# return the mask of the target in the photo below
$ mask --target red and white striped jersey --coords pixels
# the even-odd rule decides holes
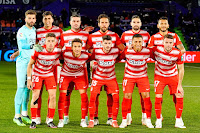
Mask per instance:
[[[80,56],[78,57],[74,57],[72,50],[65,49],[62,54],[63,58],[64,58],[64,62],[63,66],[61,70],[61,75],[64,76],[81,76],[85,75],[86,62],[87,62],[91,55],[91,54],[88,53],[84,51],[82,51]]]
[[[57,42],[57,46],[58,46],[60,39],[61,34],[63,33],[62,29],[58,27],[53,25],[51,29],[46,29],[43,27],[36,30],[37,42],[39,42],[39,44],[43,46],[45,43],[45,37],[47,33],[54,33],[56,36]]]
[[[116,78],[116,75],[114,69],[115,71],[115,66],[116,60],[119,55],[120,52],[118,48],[111,48],[110,52],[109,53],[105,53],[103,50],[103,48],[97,48],[99,49],[94,49],[92,55],[92,57],[91,58],[96,60],[97,62],[97,66],[95,70],[93,75],[93,79],[104,80],[110,80]]]
[[[121,44],[121,42],[120,38],[117,33],[110,31],[109,30],[105,33],[101,33],[100,30],[91,34],[90,35],[88,41],[88,43],[86,43],[92,47],[90,48],[101,48],[102,46],[101,44],[103,40],[102,41],[102,37],[106,35],[110,35],[112,39],[112,47],[116,47],[116,46]]]
[[[126,60],[125,68],[124,77],[129,78],[140,78],[147,77],[147,59],[150,58],[152,51],[148,48],[143,47],[141,51],[140,52],[136,52],[134,49],[128,50],[130,49],[125,49],[121,54],[119,58],[121,59],[119,60],[123,59],[127,59]]]
[[[86,49],[86,43],[88,39],[89,35],[90,34],[86,31],[81,30],[81,29],[77,32],[74,31],[70,29],[71,30],[68,30],[64,32],[63,33],[61,36],[61,40],[60,44],[63,48],[64,51],[66,49],[71,50],[72,42],[73,39],[77,38],[81,39],[83,44],[82,46],[82,50],[85,51]]]
[[[34,55],[31,56],[33,60],[35,60],[36,61],[33,69],[33,74],[31,74],[37,76],[46,77],[53,76],[54,64],[55,66],[56,62],[59,58],[61,54],[61,49],[56,47],[54,49],[52,52],[48,52],[46,49],[45,45],[44,44],[44,49],[40,52],[36,52],[35,50]]]
[[[148,32],[143,30],[141,30],[137,33],[133,32],[133,30],[127,30],[129,31],[125,31],[122,35],[121,37],[121,41],[123,44],[127,44],[125,45],[127,46],[132,44],[132,39],[133,35],[138,34],[142,35],[143,39],[143,46],[146,47],[150,38],[150,36]]]
[[[163,42],[164,36],[159,33],[161,32],[159,32],[155,34],[151,36],[151,37],[148,43],[148,47],[157,46],[163,46]],[[174,46],[178,46],[178,45],[182,44],[182,43],[180,39],[176,33],[169,32],[166,34],[169,34],[173,36],[174,38]]]
[[[177,64],[183,64],[183,61],[181,51],[175,48],[171,48],[173,49],[168,53],[165,51],[164,46],[155,46],[153,49],[154,54],[155,58],[155,75],[158,75],[164,77],[169,77],[178,75],[177,66]]]

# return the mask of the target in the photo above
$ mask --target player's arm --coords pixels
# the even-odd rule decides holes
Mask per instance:
[[[10,60],[14,60],[18,55],[19,57],[19,50],[15,52],[10,56]]]
[[[148,43],[147,47],[153,47],[154,45],[154,36],[151,36]]]
[[[117,33],[116,35],[116,42],[115,42],[117,47],[122,51],[124,51],[125,47],[125,46],[121,41],[121,40],[118,35]]]
[[[122,44],[117,45],[117,46],[122,52],[125,48],[125,45],[121,43]]]
[[[32,58],[34,57],[30,58],[30,60],[27,67],[27,88],[31,90],[32,90],[32,83],[31,79],[32,71],[32,67],[35,62],[36,61]],[[34,53],[34,55],[35,55],[35,54]]]
[[[184,54],[186,51],[182,43],[178,45],[177,46],[177,47],[180,51],[181,49],[181,53]]]
[[[89,32],[93,31],[94,29],[94,27],[90,26],[85,27],[83,30]]]
[[[182,86],[182,82],[184,75],[184,63],[180,64],[178,64],[179,75],[179,79],[178,86],[177,90],[180,91],[181,94],[183,97],[184,93]]]

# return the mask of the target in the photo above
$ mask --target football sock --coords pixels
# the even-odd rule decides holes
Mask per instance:
[[[157,119],[160,119],[161,117],[162,101],[162,98],[160,98],[156,97],[155,100],[155,111]]]
[[[182,114],[183,108],[183,98],[176,98],[176,118],[180,118]]]
[[[130,105],[129,103],[128,109],[128,113],[131,113],[131,109],[132,101],[132,97],[131,95]]]
[[[112,95],[108,94],[107,95],[107,104],[108,114],[108,118],[112,118],[112,110],[113,100]]]
[[[123,97],[122,106],[122,115],[123,119],[126,119],[127,117],[128,108],[130,103],[130,99],[124,98]]]
[[[113,104],[112,108],[113,116],[113,120],[116,120],[117,118],[119,107],[119,94],[115,94],[111,97],[113,97]]]
[[[95,107],[96,109],[95,102],[97,98],[97,94],[95,93],[91,93],[90,97],[89,110],[90,116],[90,120],[94,120],[94,114],[96,110]]]
[[[150,98],[151,97],[145,98],[142,100],[144,101],[145,111],[148,119],[152,119],[151,118],[152,104]]]
[[[95,110],[94,117],[98,117],[98,112],[99,100],[99,93],[96,98],[95,104],[96,108]]]
[[[48,108],[49,112],[49,119],[53,119],[54,117],[55,111],[56,110],[52,108]]]
[[[140,100],[142,111],[142,113],[145,113],[145,109],[144,100],[142,97],[141,93],[139,93],[140,95]]]
[[[66,93],[60,93],[59,98],[58,105],[58,109],[59,119],[63,119],[64,107],[66,95]]]
[[[64,116],[68,116],[69,112],[70,100],[70,98],[71,94],[67,96],[64,97],[66,97],[64,103]]]
[[[31,108],[31,119],[36,119],[37,112],[37,108]]]
[[[81,96],[81,107],[82,115],[82,119],[85,119],[85,116],[87,116],[88,110],[87,112],[88,108],[88,97],[86,93],[82,93]]]

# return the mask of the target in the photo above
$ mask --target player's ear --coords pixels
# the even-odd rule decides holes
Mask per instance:
[[[157,24],[157,28],[159,28],[159,24]]]

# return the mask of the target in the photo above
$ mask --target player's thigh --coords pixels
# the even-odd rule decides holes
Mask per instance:
[[[33,75],[32,78],[32,82],[33,90],[37,89],[35,90],[41,90],[41,89],[43,85],[43,81],[44,79],[39,76],[37,76]]]
[[[20,88],[25,88],[26,87],[27,75],[27,66],[25,65],[19,65],[21,66],[16,66],[16,70],[17,80],[17,87]]]
[[[33,89],[32,92],[32,100],[34,101],[38,99],[39,98],[40,90],[38,89]]]
[[[125,78],[123,80],[122,88],[123,86],[123,91],[124,95],[126,93],[131,93],[132,95],[134,88],[134,84],[135,86],[136,80],[135,79]]]
[[[104,82],[100,80],[96,80],[94,79],[93,78],[91,87],[90,91],[91,95],[92,93],[96,94],[100,94],[101,87],[104,85]]]
[[[44,83],[47,91],[48,90],[52,90],[50,89],[56,90],[57,88],[57,84],[55,80],[54,76],[49,76],[51,77],[44,78]]]
[[[62,90],[68,90],[68,88],[71,81],[72,83],[72,78],[68,76],[62,76],[61,74],[59,82],[59,88],[60,92]]]
[[[112,80],[104,81],[107,88],[107,94],[119,94],[119,87],[116,79],[114,79]]]
[[[72,81],[75,83],[75,89],[78,90],[87,90],[88,86],[88,83],[86,78],[88,78],[84,76],[80,76],[76,78]]]
[[[177,90],[178,84],[178,80],[179,82],[178,76],[173,76],[175,77],[169,77],[168,80],[169,81],[168,84],[170,95],[172,95],[179,92]]]
[[[141,78],[137,79],[138,90],[139,90],[139,93],[142,93],[142,92],[148,92],[148,93],[150,92],[150,83],[149,83],[149,80],[148,77]],[[145,93],[145,94],[147,94]],[[144,93],[143,93],[144,94]]]
[[[155,76],[154,81],[154,88],[155,94],[163,94],[164,89],[167,84],[165,80],[165,78],[159,76]]]

